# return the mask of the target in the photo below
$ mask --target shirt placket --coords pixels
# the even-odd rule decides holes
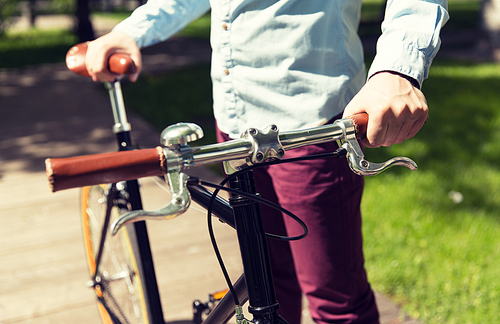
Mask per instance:
[[[233,69],[234,67],[231,55],[231,29],[232,25],[230,7],[230,0],[222,0],[220,3],[222,10],[225,14],[222,19],[220,28],[222,29],[221,35],[220,52],[222,60],[222,66],[223,72],[221,82],[224,92],[224,107],[226,115],[231,124],[230,126],[233,132],[237,130],[236,98],[233,85]]]

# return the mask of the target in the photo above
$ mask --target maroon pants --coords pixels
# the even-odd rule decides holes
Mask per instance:
[[[362,241],[360,203],[363,189],[363,179],[350,171],[344,158],[331,158],[301,162],[289,163],[262,168],[255,170],[257,189],[264,198],[279,204],[292,212],[305,222],[309,230],[309,235],[304,239],[290,243],[272,239],[268,239],[275,287],[278,301],[280,305],[279,313],[291,324],[299,324],[302,310],[301,299],[303,293],[307,297],[311,316],[318,323],[378,323],[378,314],[373,293],[367,280],[362,249]],[[303,232],[302,228],[293,220],[280,212],[261,205],[263,220],[266,232],[292,236],[299,235]],[[286,158],[334,151],[338,147],[335,142],[310,146],[286,152]],[[218,131],[218,141],[225,141],[229,139],[227,135]]]

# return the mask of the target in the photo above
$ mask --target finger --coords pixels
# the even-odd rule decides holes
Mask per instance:
[[[142,58],[140,52],[137,54],[132,54],[131,57],[133,61],[136,68],[136,70],[133,74],[129,75],[129,79],[131,82],[135,82],[137,81],[139,76],[142,69]]]
[[[380,147],[384,142],[384,140],[388,131],[389,123],[383,122],[383,120],[377,117],[372,114],[369,118],[366,134],[366,139],[362,142],[365,146],[373,148]]]
[[[94,81],[114,81],[117,76],[110,71],[108,66],[109,58],[113,52],[112,48],[104,49],[99,44],[100,40],[98,40],[89,43],[86,57],[85,62],[87,70],[90,75]]]
[[[370,148],[377,148],[381,146],[382,145],[377,145],[373,144],[370,142],[369,142],[367,138],[362,138],[364,139],[360,140],[361,144],[363,144],[363,146]]]
[[[427,120],[427,118],[423,119],[420,119],[413,124],[412,127],[408,133],[406,139],[413,137],[416,135],[426,122]]]
[[[404,133],[405,131],[403,128],[404,123],[401,123],[398,119],[394,119],[388,123],[388,126],[386,132],[384,136],[381,140],[381,146],[390,146],[395,143],[396,143],[398,139],[402,132]],[[406,132],[411,128],[407,126],[406,131]],[[405,136],[408,134],[406,133],[403,135]]]
[[[89,51],[86,57],[86,67],[89,74],[92,77],[93,81],[99,81],[104,74],[103,73],[104,67],[102,61],[97,59],[95,54],[91,52],[90,54]]]
[[[130,75],[129,76],[129,80],[132,82],[136,82],[138,80],[139,74],[140,73],[134,73]]]
[[[407,138],[409,138],[415,136],[421,128],[426,122],[428,118],[429,109],[427,103],[427,101],[424,95],[419,89],[415,89],[415,94],[417,97],[418,102],[420,103],[419,107],[420,107],[415,123],[413,125],[411,130],[410,130]]]
[[[410,120],[403,122],[396,137],[393,141],[393,143],[399,144],[403,142],[405,139],[409,138],[408,136],[414,124],[414,121]]]

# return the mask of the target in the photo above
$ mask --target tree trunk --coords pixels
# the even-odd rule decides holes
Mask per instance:
[[[90,41],[95,39],[95,35],[90,18],[90,9],[89,4],[90,0],[77,0],[76,16],[77,20],[77,35],[80,42]]]
[[[36,0],[29,0],[28,9],[30,25],[33,29],[35,27],[35,23],[37,14],[36,5]]]

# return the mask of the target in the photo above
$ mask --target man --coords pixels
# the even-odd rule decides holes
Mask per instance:
[[[419,89],[439,48],[439,31],[448,18],[447,0],[388,0],[381,36],[377,45],[377,53],[366,79],[362,46],[357,33],[362,0],[150,0],[110,33],[89,44],[86,65],[93,79],[111,81],[116,77],[106,70],[107,56],[116,51],[129,53],[139,70],[130,78],[136,80],[142,66],[140,48],[165,40],[211,8],[212,22],[211,31],[214,113],[217,123],[219,140],[235,139],[248,127],[264,128],[273,122],[283,131],[317,126],[344,116],[365,112],[370,116],[366,136],[361,142],[368,147],[389,146],[414,136],[427,120],[428,109],[425,97]],[[308,298],[311,316],[318,323],[378,323],[378,314],[363,264],[360,205],[363,179],[351,173],[344,161],[329,159],[271,167],[255,172],[258,188],[264,198],[274,200],[303,219],[309,228],[309,237],[292,244],[269,241],[273,272],[281,313],[290,324],[300,324],[302,292]],[[292,236],[300,232],[295,223],[263,207],[264,223],[268,232],[287,233]],[[331,151],[336,148],[334,142],[294,150],[287,153],[287,157]]]

